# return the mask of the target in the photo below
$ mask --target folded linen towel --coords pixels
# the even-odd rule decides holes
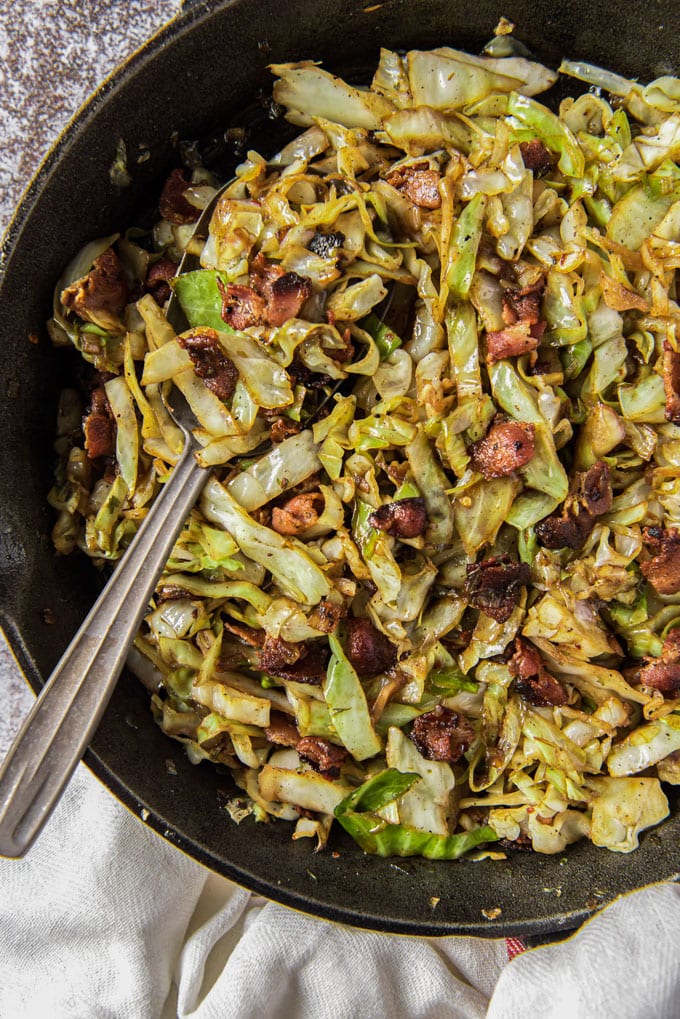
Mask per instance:
[[[649,1019],[676,1019],[680,1011],[680,886],[659,884],[614,902],[566,941],[519,953],[504,941],[462,937],[433,939],[376,934],[313,918],[258,897],[207,870],[162,839],[121,806],[82,765],[45,830],[23,861],[0,860],[0,1016],[4,1019],[232,1019],[402,1019],[521,1019],[539,1015],[553,1019]]]

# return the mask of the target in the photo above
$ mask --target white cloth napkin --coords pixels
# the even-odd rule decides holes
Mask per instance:
[[[680,886],[657,885],[616,901],[565,942],[527,951],[510,961],[506,941],[463,938],[426,939],[375,934],[312,918],[257,897],[211,873],[167,843],[130,814],[81,765],[44,832],[24,861],[0,860],[0,1018],[9,1019],[309,1019],[532,1019],[535,1015],[551,1019],[677,1019],[680,1011]]]

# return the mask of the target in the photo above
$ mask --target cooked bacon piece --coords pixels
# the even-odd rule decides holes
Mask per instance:
[[[238,379],[238,369],[225,353],[220,345],[217,332],[207,326],[199,330],[194,330],[177,338],[179,343],[189,354],[196,374],[213,393],[221,400],[226,401],[232,396]]]
[[[344,748],[331,743],[323,738],[311,736],[301,737],[293,721],[282,712],[274,711],[270,715],[270,724],[264,729],[267,740],[277,745],[295,748],[302,759],[310,763],[315,769],[328,777],[337,777],[343,764],[348,757],[348,753]]]
[[[97,372],[91,382],[92,386],[90,394],[90,411],[94,413],[105,413],[112,416],[112,413],[105,388],[105,383],[116,377],[114,374],[107,372]]]
[[[115,451],[116,428],[114,420],[110,417],[100,414],[89,414],[84,421],[85,447],[89,459],[93,460],[102,457],[112,456]]]
[[[474,729],[466,717],[442,705],[438,705],[433,709],[423,714],[414,720],[410,737],[421,755],[429,760],[446,761],[452,763],[456,763],[471,745],[475,736]]]
[[[272,286],[275,281],[285,275],[285,269],[279,264],[269,261],[262,252],[259,252],[252,261],[250,267],[250,282],[255,291],[259,294],[267,301],[270,299]]]
[[[261,324],[264,320],[265,314],[265,301],[252,287],[238,284],[229,284],[225,286],[218,277],[217,285],[222,297],[221,317],[228,325],[237,330],[242,330],[252,326]]]
[[[237,623],[230,619],[224,619],[223,622],[224,629],[238,637],[246,644],[252,647],[262,647],[265,639],[263,631],[240,623]]]
[[[528,585],[530,578],[530,571],[527,564],[514,561],[506,555],[489,558],[478,563],[467,564],[465,591],[468,602],[500,623],[507,621],[518,603],[522,587]]]
[[[545,276],[541,276],[536,282],[524,287],[510,286],[504,290],[502,301],[502,313],[504,322],[508,325],[513,325],[520,321],[535,325],[541,321],[541,302],[546,283]]]
[[[611,507],[613,497],[609,468],[604,462],[598,461],[586,472],[578,472],[574,489],[564,502],[561,513],[555,513],[536,524],[536,534],[540,543],[545,547],[552,549],[569,548],[576,549],[581,548],[592,529],[598,516],[608,512]]]
[[[662,367],[665,396],[665,416],[667,420],[676,423],[680,423],[680,353],[676,352],[666,339],[663,344]]]
[[[381,632],[366,618],[350,617],[347,622],[347,657],[360,676],[373,676],[387,671],[396,664],[396,648],[385,634]]]
[[[336,778],[340,773],[340,769],[349,755],[347,750],[322,738],[313,736],[300,738],[296,745],[296,749],[301,758],[309,763],[319,772],[329,778]]]
[[[83,427],[85,439],[85,449],[90,460],[94,460],[100,457],[106,457],[115,455],[116,431],[116,424],[109,403],[104,386],[95,387],[91,394],[90,409],[83,422]]]
[[[174,225],[183,225],[193,223],[199,218],[200,210],[187,201],[185,194],[191,183],[186,179],[182,170],[178,168],[172,171],[164,184],[159,201],[159,210],[162,217]]]
[[[341,231],[331,232],[325,232],[317,231],[308,244],[308,248],[316,254],[324,258],[332,257],[333,253],[344,244],[345,236]]]
[[[291,643],[279,638],[266,637],[260,658],[260,664],[263,670],[275,675],[277,669],[286,668],[298,662],[305,651],[305,645],[300,643]]]
[[[567,692],[561,683],[544,666],[538,650],[522,637],[515,637],[513,654],[508,663],[509,672],[515,679],[515,688],[523,699],[536,706],[550,706],[566,704],[568,700]]]
[[[654,554],[651,559],[640,564],[640,569],[647,580],[660,595],[670,595],[680,592],[680,532],[677,528],[664,529],[652,527],[643,529],[643,539]]]
[[[533,172],[535,177],[541,177],[552,170],[553,161],[551,153],[540,139],[536,138],[529,141],[520,142],[520,149],[525,167]]]
[[[584,512],[574,515],[567,513],[548,517],[536,524],[536,534],[540,544],[549,549],[558,549],[565,548],[578,549],[583,546],[594,525],[594,519]]]
[[[299,732],[290,717],[281,712],[275,711],[270,712],[270,721],[269,726],[265,727],[265,735],[268,740],[275,744],[290,747],[296,747],[300,739]]]
[[[402,193],[416,205],[430,210],[440,208],[442,201],[438,186],[441,176],[441,172],[429,168],[427,162],[410,166],[402,166],[388,174],[385,179],[387,183]]]
[[[520,356],[529,353],[537,348],[545,328],[545,323],[532,324],[527,321],[520,321],[502,330],[489,332],[486,336],[488,362],[493,363],[499,360],[514,356]]]
[[[308,641],[304,644],[287,642],[279,638],[268,637],[265,641],[259,656],[259,665],[263,671],[275,677],[312,685],[320,685],[325,677],[327,663],[330,653],[325,639]]]
[[[345,615],[345,611],[344,605],[336,603],[324,598],[318,604],[308,617],[308,622],[310,626],[317,630],[328,633],[335,631],[341,618]]]
[[[542,320],[530,326],[530,335],[537,340],[540,345],[544,333],[547,327],[547,322]]]
[[[385,532],[398,538],[414,538],[422,534],[427,526],[427,514],[424,499],[420,497],[413,497],[394,501],[382,505],[370,515],[369,522],[372,527]]]
[[[265,313],[268,324],[272,326],[280,326],[290,319],[298,316],[302,308],[312,294],[312,289],[310,280],[293,272],[287,272],[272,282],[271,289],[271,295]]]
[[[324,498],[320,491],[295,495],[282,506],[275,506],[272,510],[272,528],[280,534],[293,535],[301,534],[316,523],[324,508]]]
[[[646,659],[647,664],[640,670],[637,677],[640,684],[649,687],[656,689],[664,693],[673,693],[680,689],[680,629],[675,628],[669,632],[663,644],[660,657],[656,659]]]
[[[611,509],[613,494],[611,484],[609,465],[601,461],[597,461],[587,472],[578,474],[577,497],[587,512],[596,517],[605,514]]]
[[[279,443],[291,436],[299,433],[301,429],[301,425],[290,418],[279,416],[274,419],[271,424],[271,441],[274,443]]]
[[[171,295],[171,289],[168,282],[176,274],[177,264],[171,259],[167,257],[163,257],[151,265],[147,272],[145,282],[145,287],[159,305],[163,305],[168,300]]]
[[[470,466],[488,479],[507,476],[525,465],[533,458],[535,450],[535,428],[533,424],[513,421],[502,421],[492,426],[484,438],[472,445]]]
[[[95,259],[91,271],[62,291],[60,298],[62,304],[84,320],[114,331],[120,328],[120,319],[128,300],[129,290],[123,267],[113,248],[108,248]]]
[[[260,251],[250,266],[250,280],[253,290],[265,300],[264,319],[270,326],[280,326],[289,319],[298,316],[303,306],[312,294],[311,280],[294,272],[286,272],[280,265],[270,262]]]

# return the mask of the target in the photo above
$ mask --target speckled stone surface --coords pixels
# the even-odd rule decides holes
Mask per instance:
[[[181,0],[12,0],[0,0],[0,233],[4,233],[20,197],[55,139],[89,95],[113,70],[181,10]],[[0,688],[4,705],[0,717],[0,755],[2,759],[33,698],[3,641],[0,630]]]

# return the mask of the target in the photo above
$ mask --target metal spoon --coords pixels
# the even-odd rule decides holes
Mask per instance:
[[[193,453],[198,447],[191,430],[197,423],[182,394],[174,387],[168,409],[186,437],[181,457],[116,569],[40,693],[0,767],[0,855],[16,858],[25,854],[44,826],[97,728],[123,668],[129,650],[174,544],[210,473],[198,465]],[[218,191],[201,215],[177,271],[181,273],[195,268],[215,205],[228,184]],[[187,327],[180,305],[173,294],[165,314],[177,332]],[[317,416],[343,385],[341,380],[321,401],[312,417]],[[391,301],[391,292],[379,308],[382,318]]]
[[[16,858],[24,855],[43,828],[96,730],[122,670],[128,651],[145,613],[164,566],[187,517],[210,474],[198,465],[193,453],[198,447],[190,430],[197,424],[181,393],[175,388],[168,409],[183,432],[185,441],[181,457],[111,577],[50,676],[24,722],[0,768],[0,855]],[[198,241],[205,233],[222,188],[202,213],[178,272],[187,271],[195,259]],[[184,328],[181,309],[173,294],[167,313],[175,329]]]

